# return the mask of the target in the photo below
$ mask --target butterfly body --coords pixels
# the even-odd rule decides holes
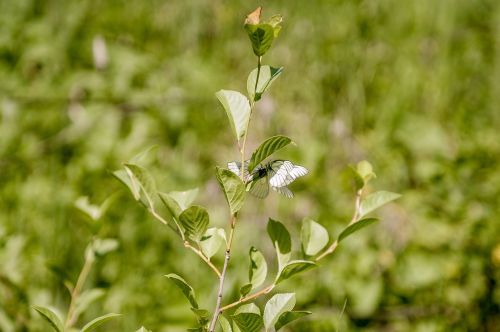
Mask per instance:
[[[286,197],[292,198],[293,194],[287,186],[299,177],[306,175],[308,173],[307,169],[301,166],[295,165],[291,162],[287,160],[274,160],[265,164],[261,164],[254,168],[251,173],[248,170],[248,161],[245,161],[243,169],[244,173],[244,179],[247,186],[247,190],[253,195],[259,198],[264,198],[268,195],[270,187],[277,192]],[[229,169],[230,170],[237,175],[240,176],[242,167],[240,162],[231,162],[227,164]]]

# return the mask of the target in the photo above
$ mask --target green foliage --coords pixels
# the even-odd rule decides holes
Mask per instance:
[[[179,216],[179,221],[185,230],[186,235],[196,241],[200,241],[207,230],[209,223],[209,217],[208,213],[204,207],[198,206],[193,206],[183,211]]]
[[[255,304],[251,303],[250,304],[246,304],[239,307],[236,311],[232,317],[234,322],[239,328],[243,332],[260,332],[263,325],[263,321],[261,315],[260,310]]]
[[[94,330],[94,329],[103,324],[109,320],[122,316],[120,314],[110,313],[96,318],[91,321],[84,326],[81,330],[81,332],[86,332]]]
[[[241,179],[237,175],[230,171],[226,169],[222,169],[218,167],[216,169],[216,176],[223,190],[223,192],[229,205],[231,214],[237,213],[241,208],[244,202],[246,190],[245,189],[245,185]]]
[[[250,257],[249,280],[251,285],[251,289],[256,288],[263,284],[266,278],[267,274],[267,264],[265,258],[261,252],[255,248],[251,246],[249,253]]]
[[[269,138],[262,143],[253,153],[250,160],[248,167],[249,173],[259,164],[274,153],[279,150],[283,148],[289,144],[292,143],[291,139],[285,136],[280,135],[274,136]]]
[[[279,270],[281,271],[286,263],[289,261],[291,254],[291,238],[289,233],[285,226],[281,223],[270,218],[269,219],[267,229],[268,234],[276,250],[279,266]]]
[[[329,239],[328,231],[322,226],[318,223],[310,219],[304,219],[301,230],[301,235],[302,249],[305,255],[309,256],[313,256],[320,252],[328,243]]]
[[[280,293],[274,295],[266,304],[265,306],[263,319],[266,330],[272,329],[278,321],[281,315],[286,312],[291,311],[294,307],[296,302],[295,293]]]
[[[171,273],[172,274],[164,275],[168,278],[180,289],[186,298],[187,298],[191,305],[194,309],[198,309],[198,304],[196,300],[194,291],[192,287],[181,277],[175,274]]]
[[[60,332],[64,332],[64,329],[63,324],[59,318],[54,312],[49,309],[45,307],[39,306],[33,306],[33,307],[52,327],[55,331]]]
[[[264,65],[259,68],[252,70],[248,77],[247,82],[247,92],[250,100],[259,101],[266,90],[269,89],[272,84],[279,76],[283,72],[283,67],[275,68],[270,66]],[[258,83],[257,82],[257,73],[259,72]]]
[[[275,283],[277,284],[297,274],[308,270],[317,266],[316,265],[315,263],[311,261],[299,260],[295,260],[287,263],[280,269],[280,272],[277,277]]]
[[[250,117],[251,110],[250,109],[250,103],[246,97],[240,93],[236,91],[221,90],[216,93],[216,97],[217,97],[224,108],[232,128],[238,142],[246,133]]]
[[[378,221],[380,221],[376,218],[367,218],[355,222],[350,225],[343,230],[339,235],[338,237],[338,241],[339,243],[346,238],[356,232],[363,228],[372,224]]]

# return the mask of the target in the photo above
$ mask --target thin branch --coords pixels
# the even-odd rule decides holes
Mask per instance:
[[[204,255],[202,251],[194,247],[187,241],[184,242],[184,247],[189,249],[191,250],[201,258],[217,275],[220,279],[221,276],[221,273],[215,265],[210,261],[208,257]]]
[[[220,308],[221,308],[223,292],[224,285],[226,273],[230,258],[231,253],[231,249],[234,233],[236,222],[236,214],[233,214],[230,221],[231,227],[229,237],[226,248],[225,258],[222,273],[219,278],[219,288],[218,292],[216,305],[213,317],[210,323],[209,332],[214,332],[216,323],[221,312]]]
[[[220,309],[220,312],[222,312],[238,305],[245,302],[252,300],[268,293],[273,290],[276,285],[272,284],[255,293],[242,298],[239,300],[229,304],[225,306]]]
[[[223,291],[227,268],[230,260],[233,237],[237,219],[237,215],[236,213],[231,216],[230,223],[230,231],[229,238],[227,244],[225,258],[222,273],[219,279],[219,288],[218,292],[216,305],[212,319],[209,326],[209,332],[214,332],[216,323],[220,314],[223,311],[221,310]],[[246,143],[248,132],[249,125],[255,104],[255,95],[250,104],[250,113],[248,122],[246,126],[244,135],[243,136],[243,140],[241,146],[238,141],[238,146],[240,150],[241,156],[241,164],[240,177],[244,184],[246,182],[244,166],[245,166],[245,151]],[[257,87],[261,69],[261,63],[262,57],[258,57],[258,61],[257,74],[256,82],[254,90],[254,96],[257,92]]]
[[[67,316],[66,321],[64,325],[65,326],[65,330],[71,327],[75,324],[77,317],[75,314],[76,304],[78,298],[86,280],[91,270],[95,258],[92,252],[92,255],[85,255],[85,262],[80,273],[78,277],[77,282],[71,293],[71,298]]]

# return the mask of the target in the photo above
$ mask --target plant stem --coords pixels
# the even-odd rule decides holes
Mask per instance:
[[[218,319],[218,317],[221,311],[221,307],[223,292],[223,290],[227,269],[229,262],[231,253],[231,249],[234,233],[236,222],[236,214],[233,214],[230,221],[231,225],[231,229],[229,234],[229,238],[226,247],[225,258],[222,273],[219,278],[219,288],[217,297],[217,301],[213,317],[210,323],[209,332],[213,332],[215,329],[215,325]]]
[[[75,316],[76,303],[84,284],[91,270],[93,263],[95,259],[93,252],[92,254],[85,255],[85,261],[81,271],[78,277],[77,282],[75,286],[71,292],[71,298],[66,321],[65,324],[65,330],[73,326],[77,318],[76,314]]]
[[[222,272],[219,278],[219,286],[216,305],[212,319],[209,326],[209,332],[214,332],[216,323],[221,312],[222,312],[221,308],[225,278],[231,254],[231,250],[235,228],[237,220],[237,212],[231,216],[230,223],[230,229],[229,238],[227,243],[224,263]],[[250,113],[248,122],[245,129],[242,144],[239,145],[241,156],[241,164],[240,177],[243,183],[246,183],[245,172],[245,153],[246,141],[248,134],[248,130],[251,118],[255,105],[255,94],[257,93],[257,89],[261,68],[261,63],[262,57],[258,57],[257,76],[254,91],[254,97],[250,103]]]
[[[220,313],[224,311],[240,304],[256,298],[262,295],[264,295],[270,292],[277,285],[273,284],[270,285],[255,293],[251,295],[246,296],[235,302],[229,304],[225,306],[220,309]]]
[[[355,205],[355,209],[353,215],[353,216],[349,224],[349,226],[353,224],[359,220],[362,195],[362,189],[359,189],[356,193]],[[322,259],[326,256],[334,252],[336,249],[338,245],[338,240],[335,240],[329,247],[314,260],[316,262]]]
[[[187,241],[185,241],[184,244],[185,247],[191,250],[201,258],[217,275],[220,279],[221,275],[221,273],[218,269],[209,259],[209,258],[204,255],[202,251],[194,247]]]

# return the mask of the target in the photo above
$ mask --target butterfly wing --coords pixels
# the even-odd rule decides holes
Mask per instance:
[[[276,160],[271,162],[266,166],[269,170],[269,177],[270,175],[269,184],[273,187],[281,187],[286,186],[294,180],[290,178],[289,174],[293,169],[294,165],[290,161],[282,160]]]
[[[237,162],[233,161],[228,163],[227,164],[228,169],[239,177],[241,176],[241,162]],[[244,164],[244,177],[245,181],[250,181],[251,179],[251,177],[248,171],[248,166],[249,162],[247,159]]]
[[[269,187],[268,178],[267,174],[250,182],[250,186],[249,191],[255,197],[263,199],[267,197],[269,193]]]
[[[273,189],[274,190],[280,194],[288,198],[293,198],[294,196],[293,192],[286,186],[281,186],[283,187],[272,187]]]

